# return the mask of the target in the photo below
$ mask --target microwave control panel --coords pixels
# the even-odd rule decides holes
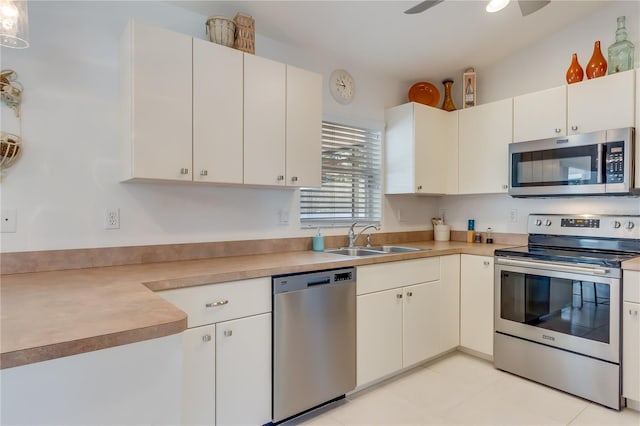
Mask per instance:
[[[605,168],[606,172],[605,181],[607,183],[624,183],[624,142],[605,143]]]

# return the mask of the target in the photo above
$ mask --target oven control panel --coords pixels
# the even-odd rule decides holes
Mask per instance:
[[[619,238],[640,239],[640,215],[619,216],[617,215],[573,215],[551,214],[530,214],[528,221],[528,234],[587,236],[609,238]]]

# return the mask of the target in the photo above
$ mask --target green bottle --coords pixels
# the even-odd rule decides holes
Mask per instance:
[[[621,16],[617,18],[616,42],[609,46],[608,51],[608,74],[616,73],[633,69],[634,65],[634,46],[631,42],[627,40],[628,34],[625,25],[626,16]]]

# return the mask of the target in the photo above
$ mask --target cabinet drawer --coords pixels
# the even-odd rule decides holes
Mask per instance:
[[[440,257],[427,258],[371,265],[361,266],[357,268],[357,295],[364,294],[400,287],[437,280],[440,278]]]
[[[189,328],[267,312],[271,312],[271,278],[261,278],[200,286],[158,292],[159,295],[187,313]]]
[[[623,301],[628,302],[640,303],[640,271],[632,271],[626,270],[623,274]]]

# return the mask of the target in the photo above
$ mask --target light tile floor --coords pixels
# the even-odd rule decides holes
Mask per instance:
[[[421,425],[607,425],[640,426],[640,412],[627,409],[618,412],[599,405],[495,369],[490,362],[459,352],[455,352],[449,355],[368,389],[353,394],[331,407],[325,407],[288,422],[285,426]]]

